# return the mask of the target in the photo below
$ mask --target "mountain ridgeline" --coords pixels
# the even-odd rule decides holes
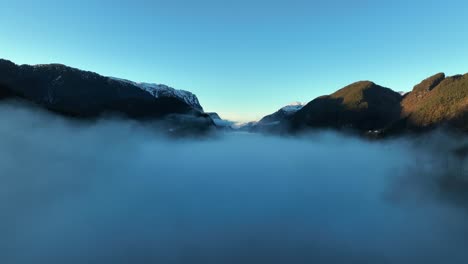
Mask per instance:
[[[27,65],[18,65],[6,60],[0,60],[0,99],[19,98],[56,113],[77,118],[95,118],[109,114],[116,114],[138,120],[169,120],[171,124],[171,129],[205,130],[215,126],[209,115],[204,113],[195,96],[189,92],[178,90],[162,85],[139,84],[124,80],[102,76],[96,73],[80,70],[59,64],[37,65],[33,66]]]
[[[102,76],[96,73],[84,71],[59,64],[35,65],[18,65],[10,61],[0,59],[0,100],[11,99],[18,99],[62,115],[82,119],[92,119],[111,114],[142,121],[164,120],[168,131],[185,133],[204,132],[214,129],[223,130],[235,130],[236,123],[221,119],[217,113],[205,113],[196,96],[188,91],[179,90],[160,84],[137,83],[123,79]],[[280,109],[276,112],[263,118],[258,122],[252,122],[240,127],[240,131],[284,133],[298,133],[314,129],[330,129],[352,131],[371,136],[380,136],[429,131],[440,126],[468,133],[468,74],[447,77],[441,72],[424,80],[414,87],[412,91],[404,95],[369,81],[360,81],[349,85],[329,95],[319,97],[306,104],[294,103]]]
[[[440,73],[426,79],[414,87],[413,91],[405,96],[402,101],[402,113],[404,126],[409,128],[416,129],[432,128],[442,124],[447,126],[461,129],[468,132],[468,74],[449,77],[445,77],[444,73]]]
[[[291,122],[293,129],[301,129],[305,127],[353,128],[359,130],[372,130],[384,127],[389,124],[398,120],[401,111],[400,107],[401,95],[387,88],[385,88],[368,81],[362,81],[350,85],[343,88],[329,96],[323,96],[313,100],[300,110],[292,117]]]
[[[254,130],[260,130],[287,133],[296,133],[313,129],[335,129],[352,131],[368,135],[392,135],[404,133],[424,132],[435,128],[442,127],[464,132],[468,132],[468,74],[446,77],[442,72],[424,80],[413,88],[412,92],[403,95],[369,81],[360,81],[347,86],[330,95],[322,96],[313,100],[293,114],[277,120],[274,127],[270,126],[266,129],[262,126],[256,125]]]

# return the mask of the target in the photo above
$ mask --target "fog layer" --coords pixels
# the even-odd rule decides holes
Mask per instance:
[[[464,160],[453,157],[451,151],[464,142],[441,133],[422,138],[369,142],[328,132],[318,133],[302,138],[281,138],[250,134],[232,133],[208,139],[191,139],[171,140],[155,133],[154,129],[126,120],[106,120],[87,124],[73,122],[15,105],[0,105],[0,263],[164,263],[420,263],[468,263],[468,220],[463,200],[449,198],[439,186],[439,179],[449,171],[450,175],[465,175]]]

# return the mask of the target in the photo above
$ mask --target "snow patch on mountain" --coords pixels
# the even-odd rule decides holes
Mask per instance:
[[[306,105],[300,102],[294,102],[280,109],[286,112],[291,113],[296,112],[303,108]]]
[[[198,110],[203,111],[203,109],[199,102],[198,98],[192,93],[188,91],[175,89],[166,85],[160,84],[146,83],[142,82],[140,83],[118,78],[112,77],[108,77],[113,80],[122,82],[133,85],[143,90],[148,92],[156,98],[163,97],[173,97],[178,98]]]

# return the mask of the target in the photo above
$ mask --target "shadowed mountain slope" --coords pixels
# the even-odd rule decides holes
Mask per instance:
[[[317,98],[310,102],[295,114],[293,116],[291,120],[291,126],[294,131],[307,128],[324,128],[347,129],[362,131],[382,129],[391,124],[399,119],[401,112],[401,108],[400,104],[402,96],[398,93],[369,81],[360,81],[347,86],[330,95]]]
[[[167,119],[179,127],[187,125],[188,129],[195,128],[208,128],[215,125],[209,116],[202,111],[195,96],[189,92],[177,90],[164,86],[153,87],[153,89],[166,89],[168,92],[163,91],[156,93],[152,93],[141,88],[133,83],[103,76],[89,71],[84,71],[59,64],[37,65],[17,65],[10,61],[0,59],[0,99],[19,98],[53,112],[68,116],[80,118],[97,118],[104,114],[118,114],[130,118],[140,120],[156,120]],[[190,102],[186,98],[176,97],[180,94],[190,96]]]

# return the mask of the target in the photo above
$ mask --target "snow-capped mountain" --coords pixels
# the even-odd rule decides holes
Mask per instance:
[[[300,110],[306,104],[304,104],[300,102],[294,102],[280,109],[281,110],[290,113],[296,112]]]
[[[136,83],[121,79],[106,77],[93,72],[78,69],[59,64],[25,65],[19,65],[7,60],[0,59],[0,99],[20,99],[22,103],[30,103],[36,107],[67,117],[90,119],[99,118],[103,116],[115,115],[140,121],[161,121],[161,125],[169,127],[171,131],[178,134],[207,131],[215,127],[213,120],[204,112],[196,96],[190,92],[178,90],[162,85]]]
[[[262,131],[271,129],[275,127],[281,126],[282,122],[287,121],[291,117],[297,112],[305,106],[305,104],[298,102],[293,102],[281,108],[274,113],[266,116],[261,119],[257,122],[251,122],[240,126],[239,129],[246,131]]]
[[[295,102],[283,107],[276,112],[272,114],[266,116],[261,119],[258,123],[258,125],[263,125],[278,124],[283,120],[291,116],[298,111],[303,108],[304,104],[300,102]]]
[[[169,97],[178,98],[194,108],[198,110],[203,111],[203,109],[199,102],[197,96],[192,93],[188,91],[175,89],[166,85],[160,84],[144,83],[140,83],[114,77],[110,77],[111,79],[133,85],[143,90],[148,92],[152,95],[157,98],[162,97]]]

